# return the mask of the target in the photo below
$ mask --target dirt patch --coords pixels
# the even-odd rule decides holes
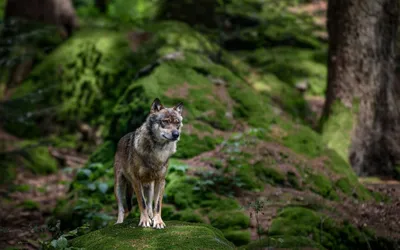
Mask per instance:
[[[178,86],[176,86],[173,88],[168,89],[165,94],[167,97],[174,98],[180,98],[184,99],[188,97],[189,95],[189,91],[191,87],[186,81],[185,83],[181,84]]]
[[[133,52],[137,52],[138,48],[144,43],[149,41],[152,38],[153,34],[143,31],[132,31],[127,34],[127,38],[129,42],[129,46]]]
[[[214,172],[215,168],[214,163],[209,159],[221,159],[222,162],[225,162],[223,153],[221,153],[222,146],[217,146],[214,150],[206,152],[205,152],[190,159],[186,160],[183,161],[190,166],[188,170],[188,174],[193,176],[196,175],[196,172],[203,171]]]
[[[326,27],[327,17],[326,19],[327,5],[327,1],[325,0],[316,0],[306,4],[301,4],[297,6],[293,7],[289,7],[288,10],[294,13],[301,14],[305,14],[309,15],[313,17],[314,24],[320,28],[320,29],[324,29]],[[313,34],[323,39],[327,39],[328,35],[326,31],[317,31]]]
[[[8,133],[3,129],[0,126],[0,152],[4,152],[11,151],[14,149],[15,149],[15,143],[19,141],[21,141],[21,139],[20,139],[15,136]]]
[[[391,200],[388,202],[380,202],[372,201],[359,203],[349,199],[342,203],[342,210],[350,211],[349,212],[352,222],[356,225],[361,228],[363,227],[372,228],[378,236],[380,236],[400,240],[400,222],[399,218],[400,212],[400,183],[396,181],[383,181],[379,183],[368,183],[364,184],[371,190],[386,195]]]
[[[0,228],[2,233],[0,235],[0,250],[9,247],[15,247],[19,249],[40,249],[39,239],[46,240],[50,239],[53,231],[58,229],[47,227],[46,223],[56,205],[57,201],[65,196],[68,190],[68,184],[73,180],[76,170],[87,160],[87,156],[73,153],[66,149],[59,151],[55,149],[51,149],[52,154],[58,154],[60,158],[67,159],[64,166],[71,167],[68,169],[60,170],[56,173],[45,176],[38,176],[33,174],[27,170],[22,168],[18,170],[16,178],[11,185],[2,185],[0,188],[1,199],[0,197]]]
[[[187,135],[191,135],[193,134],[198,136],[200,140],[201,139],[202,139],[206,136],[212,136],[221,137],[226,139],[227,138],[231,135],[231,132],[219,130],[217,129],[213,129],[212,132],[207,131],[203,131],[196,128],[191,124],[184,124],[184,126],[182,129],[185,131],[183,132],[189,134]],[[206,123],[202,121],[197,121],[195,122],[202,123]]]
[[[213,89],[213,93],[215,93],[216,97],[220,100],[227,105],[226,110],[226,116],[231,119],[233,119],[233,108],[235,104],[234,100],[231,98],[225,85],[223,84],[214,84]]]

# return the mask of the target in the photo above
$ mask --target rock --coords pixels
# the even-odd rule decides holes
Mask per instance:
[[[69,242],[71,246],[83,248],[88,250],[95,249],[154,249],[234,249],[234,245],[230,242],[226,240],[220,231],[206,224],[171,221],[166,222],[167,227],[163,230],[159,230],[148,228],[142,228],[137,226],[137,221],[133,220],[101,229],[76,238]]]

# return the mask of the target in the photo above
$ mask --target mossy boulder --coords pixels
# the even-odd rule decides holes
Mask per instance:
[[[298,247],[298,241],[304,243],[304,239],[307,238],[314,242],[309,242],[309,246],[318,246],[318,248],[323,247],[327,249],[394,249],[396,242],[392,242],[375,236],[373,232],[363,229],[359,229],[344,220],[342,223],[335,221],[325,214],[317,212],[307,208],[299,207],[288,207],[283,209],[273,221],[268,233],[272,238],[281,237],[284,243],[286,237],[290,239],[293,245],[286,246],[289,247]]]
[[[24,168],[33,173],[39,175],[44,175],[56,172],[58,169],[58,164],[56,160],[50,153],[48,147],[39,145],[35,143],[29,142],[21,142],[17,144],[21,146],[21,149],[15,151],[7,154],[2,152],[0,155],[0,166],[1,172],[0,183],[8,182],[14,179],[16,175],[17,168]]]
[[[326,53],[326,49],[316,50],[305,49],[287,46],[287,47],[281,46],[283,47],[278,47],[266,49],[259,49],[251,53],[245,54],[244,58],[246,58],[249,63],[277,76],[280,81],[284,84],[288,84],[293,87],[298,83],[305,80],[308,84],[307,94],[314,95],[324,95],[326,84],[327,69],[325,60],[320,58],[320,55]],[[282,86],[272,86],[276,88],[282,88]],[[276,92],[279,89],[275,89]]]
[[[134,248],[147,249],[159,249],[163,248],[180,249],[234,249],[234,245],[224,238],[223,234],[217,229],[205,224],[179,222],[175,221],[165,221],[167,227],[162,230],[157,230],[149,228],[142,228],[137,226],[137,221],[127,221],[122,224],[110,226],[87,234],[76,238],[69,242],[69,246],[83,248],[88,250],[95,249],[130,249]]]
[[[211,191],[215,190],[222,195],[233,195],[232,190],[243,189],[251,191],[259,191],[264,190],[266,183],[278,187],[289,187],[299,190],[309,190],[331,200],[338,200],[339,193],[363,200],[372,198],[371,194],[363,185],[359,183],[355,174],[349,165],[334,152],[323,145],[321,137],[313,131],[299,125],[291,125],[281,121],[272,125],[271,130],[261,129],[256,129],[241,133],[234,134],[221,145],[218,155],[222,160],[219,167],[212,171],[208,170],[203,173],[200,168],[197,172],[205,189]],[[214,164],[210,159],[201,159],[206,164]],[[273,131],[278,124],[280,135]]]

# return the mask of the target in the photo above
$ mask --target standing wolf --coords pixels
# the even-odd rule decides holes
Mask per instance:
[[[118,204],[118,219],[116,223],[122,223],[125,217],[132,208],[132,188],[136,195],[140,211],[140,219],[139,226],[146,227],[154,226],[153,228],[161,229],[166,226],[161,217],[162,202],[169,157],[176,152],[177,141],[179,140],[180,132],[182,125],[182,111],[183,105],[181,102],[172,108],[165,108],[157,97],[152,104],[150,112],[144,124],[135,131],[127,134],[120,139],[114,161],[115,185],[115,193]],[[153,197],[155,208],[153,212]]]

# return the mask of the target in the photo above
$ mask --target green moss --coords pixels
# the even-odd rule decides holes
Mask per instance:
[[[89,162],[94,163],[102,163],[107,168],[111,168],[114,161],[114,156],[116,148],[116,145],[111,141],[106,141],[96,149],[91,155],[89,159]]]
[[[323,197],[336,200],[338,197],[333,187],[333,185],[330,179],[323,175],[319,174],[309,174],[309,176],[308,180],[312,186],[311,190],[323,196]]]
[[[84,29],[78,32],[46,57],[44,61],[31,72],[28,79],[18,87],[12,97],[20,106],[23,112],[33,114],[38,110],[52,107],[52,115],[56,114],[59,121],[68,121],[63,129],[66,129],[76,121],[88,121],[92,124],[104,123],[104,116],[111,111],[115,102],[120,96],[125,83],[134,77],[135,71],[126,70],[126,64],[138,66],[138,62],[131,55],[127,37],[124,32],[98,29]],[[23,121],[11,119],[10,124],[6,124],[8,130],[18,135],[25,136],[39,135],[40,131],[29,125],[42,116],[47,114],[31,116]],[[30,98],[31,93],[35,93],[35,98]]]
[[[284,184],[285,180],[285,176],[274,168],[264,166],[264,163],[260,162],[259,162],[254,165],[254,167],[257,178],[261,179],[264,183],[265,182],[272,184]]]
[[[0,0],[0,17],[2,21],[3,19],[4,11],[6,4],[6,0]]]
[[[149,249],[159,249],[167,247],[177,249],[234,249],[233,244],[226,240],[220,230],[204,224],[198,224],[169,221],[165,221],[167,227],[162,230],[156,230],[149,228],[141,228],[137,226],[137,221],[128,221],[121,224],[112,226],[92,232],[74,239],[69,242],[72,247],[82,247],[88,250],[95,249],[130,249],[134,248]]]
[[[34,148],[28,149],[24,158],[22,161],[23,161],[24,166],[36,174],[47,174],[56,172],[58,169],[57,165],[57,161],[50,155],[49,150],[47,147],[36,147]]]
[[[277,105],[287,113],[292,115],[295,119],[299,118],[303,120],[313,114],[312,113],[308,106],[308,104],[301,93],[293,87],[278,79],[275,75],[267,73],[266,75],[262,70],[259,74],[253,74],[248,77],[250,82],[256,90],[262,93],[265,93],[268,99],[272,97]]]
[[[253,166],[247,165],[239,165],[235,166],[237,169],[236,176],[240,181],[242,183],[242,187],[249,190],[261,190],[263,187],[263,183],[257,178],[256,173],[256,172]]]
[[[241,211],[238,211],[233,210],[229,211],[224,211],[218,212],[220,211],[211,212],[208,216],[210,220],[211,225],[220,229],[225,229],[229,228],[234,229],[245,229],[249,227],[250,222],[250,218]]]
[[[269,235],[274,237],[278,236],[288,237],[286,236],[299,237],[307,237],[317,243],[328,249],[382,249],[390,249],[393,243],[382,241],[382,239],[376,238],[369,231],[360,231],[352,225],[348,223],[338,224],[330,218],[325,215],[316,212],[306,208],[296,207],[288,207],[283,209],[273,221],[269,231]]]
[[[222,159],[215,157],[204,157],[203,156],[202,161],[208,162],[216,169],[222,169],[224,164]]]
[[[39,204],[39,203],[32,200],[26,200],[22,202],[19,206],[23,208],[23,209],[30,210],[39,210],[40,205]]]
[[[197,197],[194,190],[194,185],[195,181],[193,178],[189,178],[172,173],[172,174],[168,175],[167,180],[167,185],[165,189],[165,194],[168,201],[176,205],[176,207],[181,209],[190,208],[194,208],[198,206],[196,202],[198,198]]]
[[[193,210],[189,209],[188,209],[181,211],[177,212],[173,218],[173,219],[182,221],[191,222],[196,222],[203,223],[205,222],[203,218],[203,217],[198,214]]]
[[[222,230],[222,232],[225,238],[230,241],[234,243],[237,246],[241,246],[249,243],[251,239],[250,231],[248,230],[231,230],[227,229],[229,230]]]
[[[14,158],[9,155],[0,155],[0,182],[1,184],[6,183],[8,183],[15,179],[16,175],[17,165]]]
[[[322,143],[321,137],[314,131],[310,128],[305,126],[295,125],[287,131],[289,132],[283,139],[283,144],[294,151],[311,157],[315,157],[321,155],[322,151],[325,147]]]
[[[238,84],[241,82],[234,82],[228,86],[229,93],[232,98],[236,103],[234,110],[234,115],[241,118],[246,119],[248,124],[254,127],[260,127],[264,128],[268,127],[271,122],[273,116],[271,116],[271,106],[267,104],[269,101],[267,97],[262,97],[255,92],[252,88],[248,86],[243,84]]]
[[[174,217],[176,212],[176,208],[172,205],[167,204],[163,204],[162,209],[162,216],[163,220],[172,220]]]
[[[226,199],[221,199],[203,200],[200,204],[200,205],[207,213],[213,211],[218,211],[237,210],[241,208],[241,207],[237,200],[236,200],[232,198],[224,198]]]
[[[352,111],[351,109],[347,108],[339,101],[336,102],[331,105],[331,112],[328,119],[324,118],[321,122],[322,122],[322,134],[323,142],[329,147],[333,149],[346,161],[348,161],[348,151],[350,146],[351,134],[352,129],[354,122],[354,117],[353,113],[357,110]]]
[[[178,144],[177,151],[174,156],[174,157],[181,158],[190,158],[195,156],[203,152],[210,151],[214,149],[216,145],[217,145],[223,141],[219,138],[212,137],[210,136],[206,136],[201,139],[196,135],[187,135],[186,133],[182,133],[181,138]]]
[[[288,173],[287,171],[286,178],[288,182],[293,188],[297,189],[301,189],[301,186],[298,180],[298,176],[294,173],[290,171]]]
[[[20,192],[26,192],[30,190],[31,188],[31,186],[27,184],[21,184],[23,185],[18,185],[13,187],[13,190]]]
[[[327,70],[325,62],[320,62],[316,60],[321,52],[319,51],[298,48],[286,46],[288,47],[278,47],[266,49],[258,49],[247,56],[247,61],[251,64],[258,66],[264,70],[277,76],[278,79],[292,87],[298,82],[306,80],[308,84],[307,94],[314,95],[323,95],[325,90]],[[281,86],[270,86],[276,89],[281,89]],[[322,52],[326,53],[325,48]]]
[[[20,149],[10,153],[4,154],[0,154],[0,182],[4,183],[13,180],[16,176],[16,171],[21,167],[25,168],[29,170],[33,173],[39,175],[44,175],[56,172],[58,169],[58,164],[55,158],[51,155],[47,146],[40,146],[35,142],[23,141],[16,144]]]
[[[354,194],[353,189],[354,189],[349,180],[350,179],[344,178],[340,178],[342,179],[337,180],[335,184],[342,192],[348,195],[352,196]]]
[[[266,247],[272,247],[282,249],[280,248],[298,250],[311,248],[312,249],[327,249],[322,246],[308,237],[300,236],[291,236],[281,235],[279,236],[269,236],[260,240],[251,242],[250,244],[241,247],[240,249],[244,249],[255,250],[262,249]]]

